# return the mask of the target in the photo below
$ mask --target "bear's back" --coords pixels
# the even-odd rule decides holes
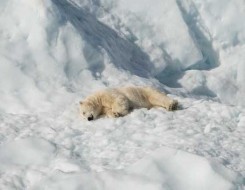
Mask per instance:
[[[143,107],[150,108],[151,106],[150,102],[149,104],[148,96],[145,90],[145,88],[141,87],[122,87],[117,89],[119,92],[123,94],[129,99],[131,107],[134,108],[141,108]]]

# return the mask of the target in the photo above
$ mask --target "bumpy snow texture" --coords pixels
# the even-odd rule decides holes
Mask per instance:
[[[245,2],[241,0],[121,0],[0,0],[0,174],[0,189],[7,190],[81,190],[133,190],[137,189],[146,190],[243,190],[245,181],[245,12]],[[164,91],[181,103],[178,111],[170,112],[160,108],[136,110],[124,117],[115,119],[104,118],[91,122],[82,120],[78,112],[78,101],[95,91],[108,87],[119,87],[126,85],[152,86]]]

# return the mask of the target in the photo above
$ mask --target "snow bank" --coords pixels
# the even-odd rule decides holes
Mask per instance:
[[[0,69],[1,104],[0,110],[13,113],[42,112],[60,109],[64,103],[70,103],[75,99],[99,88],[115,85],[114,80],[119,84],[123,82],[116,79],[120,75],[124,76],[123,84],[152,84],[163,89],[164,85],[160,84],[155,78],[170,87],[181,87],[185,93],[197,96],[217,97],[223,102],[235,105],[243,105],[242,98],[245,94],[244,79],[244,57],[244,25],[235,18],[237,13],[241,19],[245,17],[241,0],[223,2],[222,9],[216,7],[221,6],[219,1],[157,1],[153,3],[147,0],[142,3],[137,0],[132,2],[108,0],[98,1],[85,1],[75,0],[75,4],[68,1],[47,0],[31,1],[3,0],[1,8],[0,29],[1,34],[0,57],[1,62]],[[112,78],[111,69],[120,74]],[[136,82],[131,78],[136,75],[141,78]],[[89,91],[83,87],[87,85],[93,88]],[[142,77],[151,78],[150,80],[146,80]]]
[[[219,0],[205,2],[197,0],[185,1],[179,3],[182,8],[183,15],[190,28],[196,36],[197,41],[202,49],[207,61],[206,61],[209,66],[208,71],[201,72],[197,71],[186,72],[185,76],[179,80],[184,88],[193,88],[188,90],[195,93],[196,86],[199,86],[199,88],[206,87],[223,102],[234,105],[240,105],[244,106],[243,96],[245,95],[244,86],[244,64],[244,47],[245,27],[244,22],[240,21],[245,18],[244,7],[244,2],[240,0],[230,1],[222,1],[222,4]],[[194,87],[187,84],[189,76],[198,77],[202,72],[203,79],[203,83],[200,85],[194,81],[192,81]],[[205,94],[203,91],[201,94]]]
[[[232,183],[238,184],[243,182],[241,180],[239,183],[239,177],[234,173],[226,169],[222,166],[216,163],[207,160],[201,157],[195,155],[189,154],[185,152],[166,148],[162,148],[146,159],[140,161],[131,167],[130,170],[133,174],[138,175],[146,178],[151,181],[158,181],[159,185],[165,184],[166,189],[186,190],[205,189],[230,189],[235,188]]]
[[[244,86],[244,73],[244,38],[245,34],[244,25],[242,21],[245,17],[243,8],[245,3],[241,0],[219,2],[219,0],[203,2],[198,0],[170,1],[157,1],[154,3],[148,0],[140,1],[123,1],[105,0],[94,3],[82,4],[80,0],[75,0],[75,2],[87,8],[96,17],[102,22],[113,28],[121,36],[137,44],[143,51],[147,53],[154,68],[151,72],[152,76],[156,78],[168,86],[184,88],[187,92],[197,96],[218,97],[222,102],[234,105],[245,105],[241,97],[245,95]],[[192,80],[194,78],[199,78],[203,76],[203,82]]]
[[[49,1],[18,1],[12,0],[10,1],[2,1],[4,9],[1,11],[0,26],[1,35],[0,36],[1,43],[0,47],[1,51],[0,56],[1,62],[0,67],[1,73],[0,77],[1,97],[2,102],[0,110],[5,112],[20,113],[25,113],[31,111],[45,112],[53,109],[54,105],[58,106],[63,104],[64,101],[69,102],[69,98],[74,98],[71,92],[77,83],[80,90],[83,83],[84,74],[88,80],[94,78],[86,73],[86,70],[92,70],[95,74],[102,66],[103,60],[103,56],[95,49],[91,45],[84,41],[71,24],[66,22],[54,5]]]
[[[136,43],[150,56],[152,63],[155,67],[155,71],[152,75],[156,75],[162,72],[168,65],[177,69],[185,69],[203,60],[202,55],[191,36],[187,26],[184,22],[177,4],[175,1],[164,1],[158,0],[153,3],[149,0],[139,1],[141,0],[129,1],[122,0],[120,1],[103,0],[102,4],[106,9],[110,8],[110,13],[114,16],[119,17],[119,20],[113,25],[119,25],[119,29],[125,34],[127,38],[132,39],[134,36],[134,42]],[[181,27],[181,31],[177,29]],[[102,16],[102,21],[105,20]],[[112,7],[114,3],[116,6]]]
[[[103,189],[110,190],[117,189],[121,190],[132,189],[155,190],[166,190],[170,189],[175,190],[203,190],[208,189],[212,190],[223,189],[221,190],[237,189],[242,187],[242,178],[233,172],[216,163],[207,160],[201,157],[186,153],[185,152],[167,148],[162,148],[151,154],[142,160],[139,161],[129,168],[123,171],[111,171],[96,173],[85,172],[83,173],[64,173],[57,171],[53,172],[48,178],[40,182],[40,185],[35,186],[34,189],[57,190],[64,190],[68,188],[72,190],[79,189]]]

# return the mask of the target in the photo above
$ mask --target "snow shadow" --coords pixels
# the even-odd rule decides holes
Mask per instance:
[[[121,37],[112,29],[106,25],[97,20],[92,14],[85,10],[71,3],[66,0],[51,0],[57,7],[59,11],[77,30],[82,37],[84,39],[95,48],[99,50],[104,49],[110,58],[113,64],[114,64],[119,68],[124,69],[132,73],[141,77],[150,77],[153,66],[148,55],[140,49],[137,45],[132,42]]]
[[[192,11],[187,11],[184,7],[182,1],[178,0],[176,1],[183,19],[188,27],[193,40],[197,45],[202,53],[203,57],[204,57],[204,61],[199,62],[192,66],[187,69],[188,70],[210,70],[215,68],[218,67],[219,63],[219,58],[212,45],[212,39],[211,35],[207,29],[207,28],[201,19],[200,14],[194,3],[191,2],[190,6],[191,10]]]
[[[180,0],[176,0],[177,4],[183,19],[185,23],[189,30],[189,32],[193,40],[201,52],[204,58],[203,60],[196,63],[196,64],[189,67],[184,70],[178,68],[173,64],[169,64],[163,71],[155,77],[162,83],[170,87],[177,88],[182,88],[183,86],[178,82],[186,75],[186,71],[193,70],[204,70],[208,71],[217,68],[219,65],[219,56],[213,47],[212,42],[212,37],[204,23],[197,8],[194,3],[188,1],[190,9],[191,10],[187,10],[184,2]],[[191,94],[197,96],[204,96],[212,98],[217,97],[217,94],[210,89],[205,84],[196,88],[195,88],[190,91]],[[165,56],[170,63],[174,62],[169,55],[165,51]]]

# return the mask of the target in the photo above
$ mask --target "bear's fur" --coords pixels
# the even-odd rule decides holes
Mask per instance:
[[[121,88],[107,89],[99,91],[89,96],[83,101],[80,102],[80,112],[83,117],[88,120],[92,120],[96,119],[101,116],[113,117],[117,117],[124,116],[134,109],[141,108],[147,108],[149,109],[153,107],[163,107],[169,111],[176,110],[178,102],[170,98],[165,94],[155,89],[148,87],[123,87]]]

